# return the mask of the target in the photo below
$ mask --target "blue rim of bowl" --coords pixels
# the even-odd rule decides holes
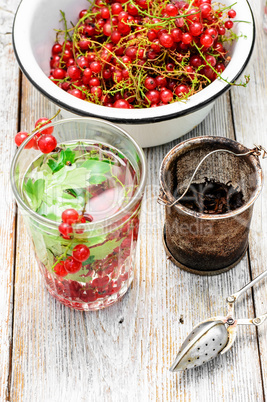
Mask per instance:
[[[251,14],[253,31],[251,47],[246,59],[240,70],[232,80],[221,90],[211,97],[195,106],[189,107],[188,109],[167,115],[144,118],[146,117],[132,119],[130,118],[120,118],[107,116],[103,115],[101,118],[115,123],[128,125],[131,124],[139,125],[146,124],[151,124],[170,120],[193,113],[213,102],[224,93],[228,91],[233,83],[238,79],[248,64],[253,52],[256,36],[255,21],[251,6],[247,0],[246,1]],[[52,102],[62,108],[81,117],[92,117],[99,118],[98,114],[83,111],[81,112],[79,108],[71,107],[68,104],[57,99],[52,96],[36,83],[28,73],[21,62],[15,45],[14,34],[14,28],[17,16],[22,0],[21,1],[16,11],[13,23],[12,34],[12,42],[14,53],[20,68],[23,73],[35,88]]]

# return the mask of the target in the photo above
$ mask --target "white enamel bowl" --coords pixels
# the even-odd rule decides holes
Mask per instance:
[[[87,0],[22,0],[19,6],[14,20],[13,31],[13,46],[20,68],[34,86],[44,95],[62,109],[64,117],[69,117],[70,113],[82,116],[93,116],[111,121],[124,129],[143,147],[156,146],[178,138],[190,131],[206,117],[213,107],[215,100],[229,89],[230,85],[219,79],[215,80],[212,84],[193,96],[185,102],[177,102],[164,106],[136,110],[111,108],[98,105],[81,100],[63,91],[50,81],[48,77],[50,70],[49,64],[52,45],[55,39],[55,29],[61,26],[59,22],[61,18],[59,10],[65,11],[67,22],[72,21],[76,23],[77,16],[80,10],[88,8],[89,4]],[[236,24],[235,30],[237,34],[242,36],[231,48],[231,61],[222,75],[229,82],[233,82],[241,75],[251,56],[255,39],[255,25],[252,12],[247,0],[238,0],[234,7],[237,14],[236,20],[245,21]],[[223,0],[223,4],[231,5],[233,0]]]

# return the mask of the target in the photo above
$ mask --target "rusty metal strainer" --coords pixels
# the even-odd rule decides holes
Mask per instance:
[[[267,275],[267,270],[266,270],[236,293],[227,297],[228,309],[228,313],[226,317],[214,317],[202,322],[195,327],[185,340],[180,349],[173,364],[169,370],[173,372],[181,371],[193,368],[201,365],[213,359],[220,354],[224,354],[230,349],[234,342],[237,334],[237,325],[251,325],[260,326],[267,318],[267,313],[257,318],[245,319],[237,319],[233,318],[234,312],[234,305],[240,295],[257,283]]]

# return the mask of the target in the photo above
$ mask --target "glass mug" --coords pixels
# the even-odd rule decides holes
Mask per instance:
[[[11,182],[13,191],[34,246],[37,261],[49,293],[66,306],[83,311],[97,310],[112,305],[124,295],[132,283],[138,233],[140,209],[145,186],[147,168],[143,151],[133,139],[124,131],[111,123],[93,118],[73,118],[57,121],[45,127],[53,127],[53,135],[57,141],[57,148],[50,154],[46,155],[37,150],[27,146],[35,134],[31,135],[19,148],[13,160],[11,168]],[[76,209],[80,218],[72,224],[70,234],[62,233],[61,226],[65,209]]]

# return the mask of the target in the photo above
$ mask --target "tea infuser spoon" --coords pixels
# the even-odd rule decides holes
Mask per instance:
[[[177,355],[175,360],[170,369],[170,371],[175,372],[190,369],[201,365],[213,359],[220,354],[226,353],[231,347],[236,339],[237,331],[237,325],[251,325],[260,326],[267,318],[267,313],[256,318],[244,319],[234,319],[234,306],[239,297],[250,288],[262,279],[267,276],[267,270],[250,282],[237,292],[227,297],[228,308],[227,317],[220,316],[210,318],[198,324],[187,337],[183,343]]]

